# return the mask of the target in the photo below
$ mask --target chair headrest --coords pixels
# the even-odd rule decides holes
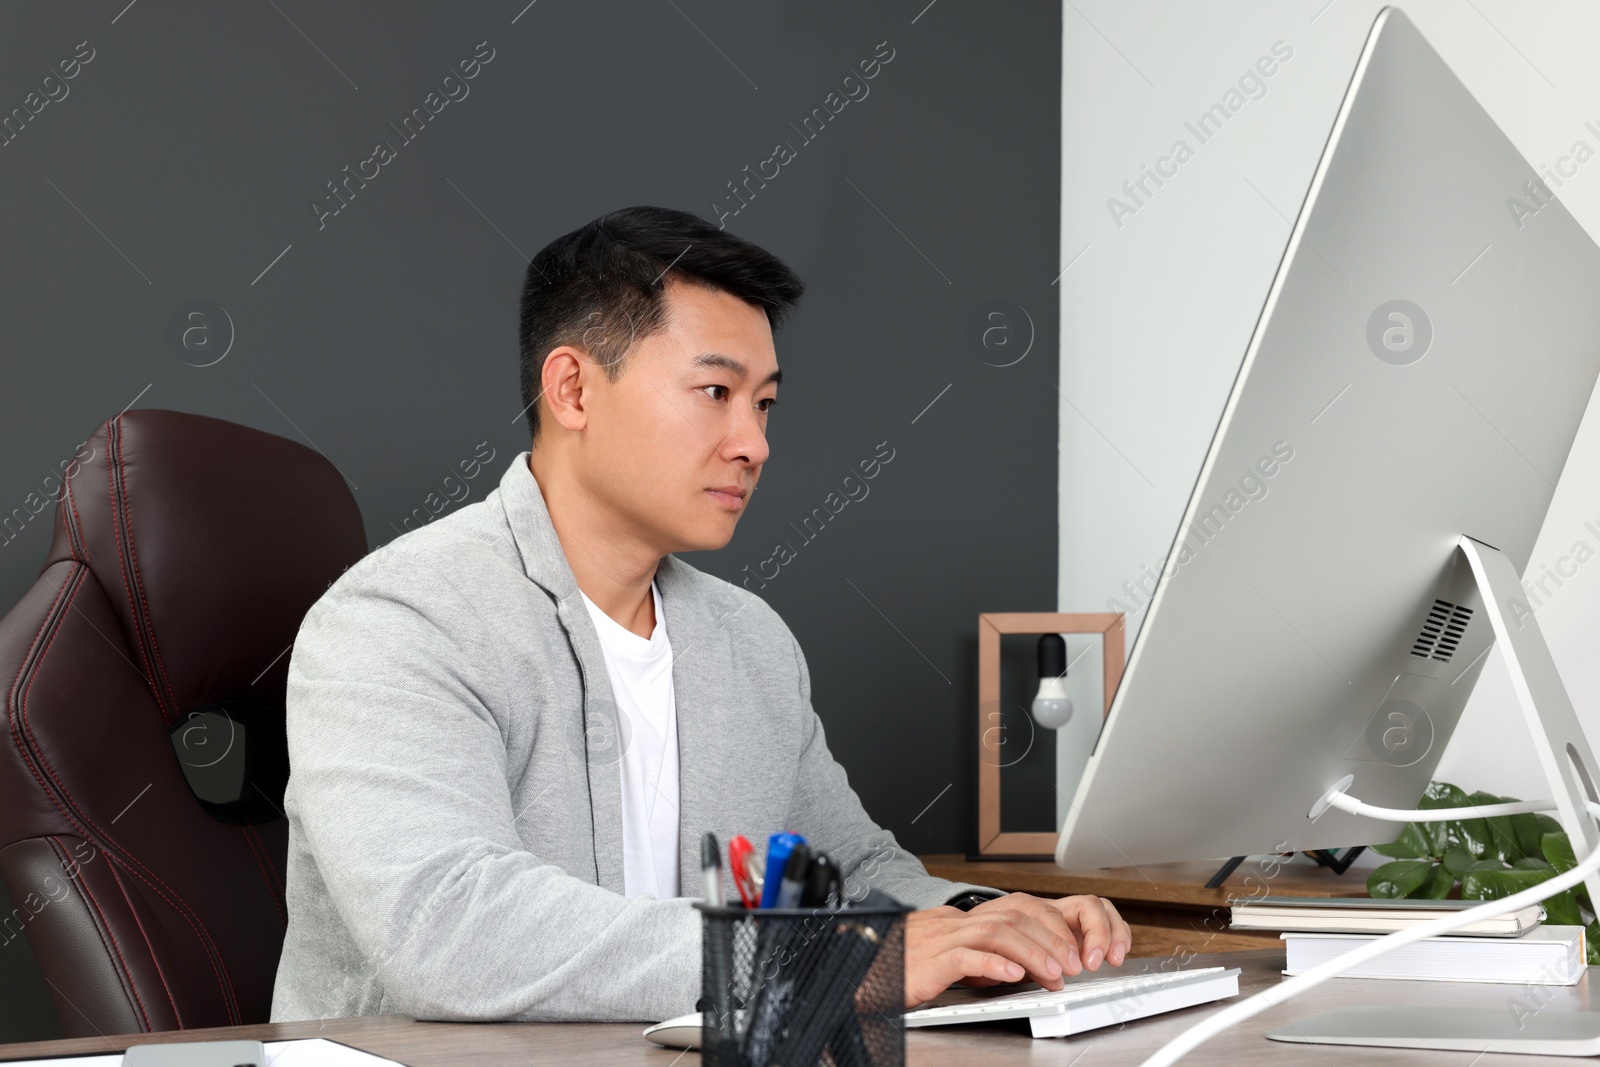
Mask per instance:
[[[66,469],[47,566],[71,558],[88,566],[114,605],[136,659],[169,726],[201,706],[273,681],[281,694],[290,647],[304,614],[338,576],[367,551],[361,515],[338,470],[317,452],[285,438],[211,417],[165,410],[134,410],[115,417],[98,428]]]

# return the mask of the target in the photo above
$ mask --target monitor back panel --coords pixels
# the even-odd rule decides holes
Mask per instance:
[[[1311,823],[1304,813],[1345,774],[1355,774],[1354,795],[1380,805],[1411,807],[1425,789],[1493,642],[1490,627],[1455,542],[1462,533],[1497,547],[1524,569],[1600,371],[1600,251],[1408,19],[1386,8],[1368,39],[1167,560],[1122,684],[1071,805],[1056,856],[1065,867],[1108,866],[1385,842],[1398,827],[1333,811]]]

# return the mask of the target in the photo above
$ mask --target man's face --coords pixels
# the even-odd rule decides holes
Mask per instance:
[[[587,483],[623,521],[664,553],[721,548],[730,540],[768,457],[766,423],[777,392],[777,363],[771,329],[764,311],[729,294],[695,284],[669,281],[664,296],[667,304],[665,329],[636,343],[625,357],[620,377],[611,383],[598,366],[584,367],[586,424],[576,451]]]

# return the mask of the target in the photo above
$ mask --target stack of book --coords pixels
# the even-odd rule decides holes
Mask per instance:
[[[1352,977],[1524,984],[1574,985],[1587,968],[1583,927],[1542,925],[1544,910],[1536,904],[1505,916],[1476,922],[1456,932],[1416,942],[1356,966],[1345,973]],[[1286,950],[1285,974],[1296,975],[1384,935],[1475,906],[1477,901],[1346,898],[1263,897],[1232,904],[1232,929],[1281,930]]]

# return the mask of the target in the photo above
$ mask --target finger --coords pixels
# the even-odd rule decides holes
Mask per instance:
[[[1012,894],[1021,910],[1042,924],[1061,940],[1064,950],[1057,950],[1057,957],[1072,975],[1082,971],[1076,933],[1055,901],[1021,894]]]
[[[1000,954],[957,946],[942,955],[949,973],[968,980],[968,984],[994,984],[1019,982],[1024,976],[1025,968],[1018,963]]]
[[[1030,926],[1042,937],[1050,937],[1042,926],[1015,912],[1002,912],[989,917],[970,916],[969,921],[952,928],[944,943],[951,948],[964,947],[997,954],[1022,965],[1033,980],[1050,989],[1060,989],[1063,971],[1060,961],[1040,940],[1021,929]]]
[[[974,951],[967,955],[968,946],[961,944],[960,928],[970,923],[968,914],[954,908],[936,908],[911,912],[907,917],[905,929],[905,1002],[909,1009],[936,996],[953,982],[974,977],[984,983],[1020,981],[1026,974],[1025,967],[1001,955]]]
[[[1031,921],[1023,929],[1046,947],[1062,967],[1063,974],[1074,975],[1080,973],[1082,969],[1076,934],[1059,909],[1050,901],[1020,893],[1014,893],[971,909],[970,915],[988,915],[1004,913]],[[1042,932],[1031,924],[1043,926]]]
[[[1075,896],[1062,899],[1063,911],[1071,924],[1077,928],[1085,966],[1092,971],[1097,969],[1111,947],[1111,923],[1103,901],[1098,896]]]
[[[1035,900],[1034,905],[1053,916],[1052,921],[1031,911],[1015,910],[1010,919],[1013,927],[1045,948],[1060,967],[1063,974],[1075,975],[1081,972],[1082,964],[1077,942],[1069,926],[1064,921],[1059,911],[1040,900]]]
[[[1101,898],[1111,920],[1112,934],[1112,944],[1107,957],[1112,964],[1119,966],[1124,962],[1132,945],[1132,929],[1109,899]]]
[[[991,984],[1020,981],[1025,975],[1025,968],[1001,955],[960,946],[956,946],[912,960],[908,957],[905,990],[906,1008],[912,1008],[931,999],[955,982],[963,981],[969,984]]]
[[[1033,898],[1031,909],[1014,909],[1010,919],[1014,927],[1043,946],[1060,966],[1063,974],[1076,975],[1082,971],[1082,961],[1076,937],[1060,912],[1041,899]]]

